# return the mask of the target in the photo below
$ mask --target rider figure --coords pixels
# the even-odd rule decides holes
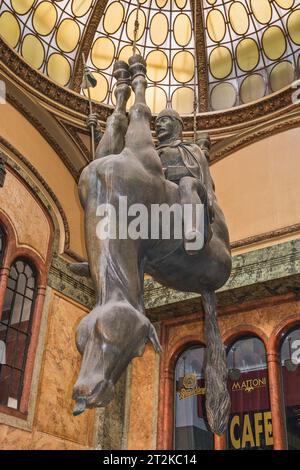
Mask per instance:
[[[193,203],[195,200],[194,194],[196,190],[199,197],[199,203],[204,204],[204,247],[210,239],[212,235],[211,225],[214,220],[214,185],[209,170],[208,161],[209,157],[210,141],[207,135],[201,137],[196,144],[183,141],[182,136],[183,126],[183,122],[180,116],[175,110],[169,109],[165,109],[157,116],[156,123],[156,132],[158,140],[157,150],[159,154],[162,164],[164,173],[167,179],[175,183],[180,187],[184,180],[184,192],[185,194],[184,203]]]

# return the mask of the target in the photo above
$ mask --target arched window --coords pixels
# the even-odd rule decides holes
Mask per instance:
[[[174,446],[176,450],[214,449],[214,436],[208,429],[205,414],[204,400],[205,396],[205,389],[203,369],[205,347],[194,347],[183,352],[177,360],[175,372],[175,421]]]
[[[36,272],[33,266],[24,259],[17,259],[11,266],[10,273],[8,278],[3,307],[0,317],[0,340],[2,355],[2,359],[0,362],[0,404],[10,408],[19,409],[22,394],[24,375],[28,349],[30,342],[32,321],[36,291]]]
[[[272,420],[272,416],[270,408],[268,374],[265,346],[259,338],[253,337],[247,337],[234,342],[229,349],[227,358],[229,373],[228,387],[231,399],[231,410],[228,429],[227,442],[228,449],[272,449],[273,443]]]
[[[281,355],[281,364],[285,411],[286,430],[287,432],[288,448],[300,450],[300,325],[285,335],[285,336],[281,344],[280,357]]]

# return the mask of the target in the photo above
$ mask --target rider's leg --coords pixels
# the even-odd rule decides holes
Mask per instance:
[[[113,74],[117,81],[115,90],[116,104],[115,110],[107,120],[105,132],[96,150],[96,159],[113,154],[119,154],[123,149],[125,145],[125,137],[128,126],[128,120],[126,114],[126,105],[131,93],[131,89],[130,85],[131,81],[130,76],[129,67],[127,63],[123,61],[115,61],[114,70]]]
[[[184,206],[184,246],[187,253],[191,255],[197,254],[204,247],[206,243],[211,237],[211,230],[209,222],[207,219],[207,197],[205,189],[201,182],[195,178],[190,176],[181,178],[179,183],[180,201],[182,206]]]

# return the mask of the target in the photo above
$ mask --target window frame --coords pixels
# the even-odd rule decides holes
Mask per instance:
[[[31,331],[30,340],[27,349],[26,361],[24,366],[22,390],[18,409],[13,408],[0,404],[0,414],[8,415],[25,420],[28,418],[30,394],[36,353],[38,342],[42,310],[46,287],[46,262],[41,259],[39,255],[29,248],[22,246],[18,246],[14,229],[10,221],[4,214],[0,212],[0,226],[5,238],[5,246],[0,267],[0,319],[2,316],[5,296],[10,269],[14,262],[22,259],[34,269],[36,274],[36,279],[34,299],[34,303],[31,314]]]

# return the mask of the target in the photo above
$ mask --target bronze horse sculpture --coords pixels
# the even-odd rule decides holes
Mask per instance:
[[[114,75],[117,80],[116,91],[116,108],[108,120],[106,130],[97,148],[96,157],[82,172],[79,183],[80,199],[85,212],[85,232],[88,263],[80,265],[73,265],[72,271],[91,277],[95,286],[96,306],[80,323],[77,330],[76,343],[82,358],[81,370],[73,392],[73,398],[76,402],[74,414],[79,414],[87,408],[106,406],[114,397],[114,387],[122,373],[133,358],[142,355],[147,341],[151,342],[156,352],[160,353],[161,347],[155,329],[145,314],[143,295],[144,274],[148,273],[165,286],[179,290],[201,294],[205,315],[206,353],[205,377],[206,383],[206,410],[208,423],[213,432],[222,434],[226,429],[230,405],[230,401],[226,385],[227,376],[226,357],[217,322],[215,293],[228,279],[231,269],[231,259],[228,233],[223,214],[216,199],[207,161],[198,146],[192,144],[192,150],[198,153],[201,163],[204,182],[214,208],[214,219],[211,225],[211,235],[203,249],[191,256],[185,249],[184,240],[168,239],[100,239],[97,235],[98,216],[97,209],[100,204],[109,204],[117,208],[121,196],[128,197],[128,205],[139,204],[149,207],[153,204],[183,204],[186,196],[186,187],[190,187],[190,196],[197,198],[199,193],[197,186],[188,177],[182,178],[178,184],[166,179],[161,161],[153,141],[150,128],[151,112],[145,101],[146,79],[146,64],[141,56],[135,55],[129,59],[129,65],[121,61],[115,62]],[[126,113],[126,105],[132,88],[135,94],[135,102],[129,113],[129,123]]]

